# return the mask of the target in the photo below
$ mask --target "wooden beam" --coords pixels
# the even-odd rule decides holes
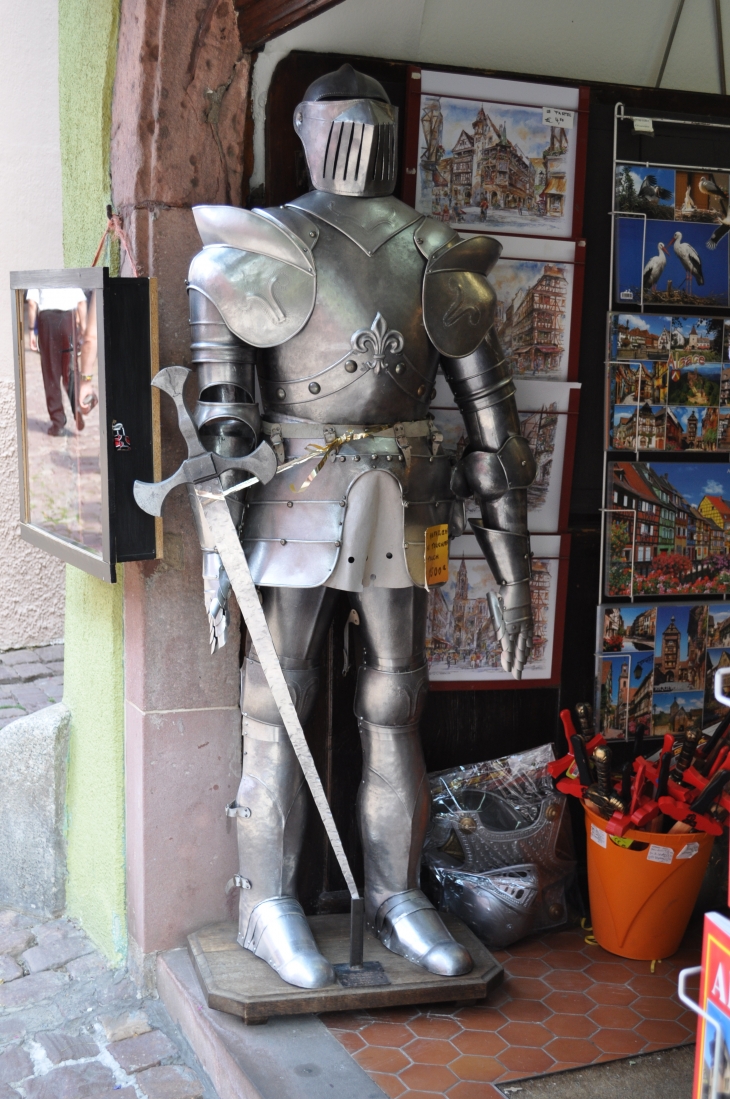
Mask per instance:
[[[342,2],[342,0],[236,0],[235,5],[238,15],[238,24],[243,50],[255,50],[271,39],[295,27],[309,19]]]

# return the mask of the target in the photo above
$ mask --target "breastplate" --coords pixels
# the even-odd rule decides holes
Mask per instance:
[[[421,296],[425,261],[414,244],[414,225],[406,227],[370,255],[335,227],[318,221],[320,234],[315,253],[317,287],[314,309],[305,327],[285,343],[259,352],[259,378],[266,418],[294,417],[321,423],[390,423],[424,418],[431,399],[439,357],[423,326]]]

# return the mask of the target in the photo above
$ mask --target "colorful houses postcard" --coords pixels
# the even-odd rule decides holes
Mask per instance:
[[[456,226],[485,231],[543,236],[570,237],[572,230],[573,215],[572,200],[575,166],[576,114],[572,111],[560,111],[557,121],[547,108],[448,95],[426,94],[421,95],[416,196],[415,207],[420,211]]]
[[[730,349],[724,344],[730,335],[730,327],[722,318],[613,313],[609,315],[609,359],[607,370],[607,448],[615,450],[715,451],[730,450],[730,366],[725,365]]]

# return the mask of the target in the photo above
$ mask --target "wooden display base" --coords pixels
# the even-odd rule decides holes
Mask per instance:
[[[300,989],[286,983],[264,962],[236,943],[237,923],[229,922],[210,925],[188,936],[189,951],[209,1007],[239,1016],[248,1024],[262,1023],[275,1016],[373,1008],[408,1004],[483,999],[503,978],[503,968],[468,928],[454,916],[442,914],[443,921],[456,940],[466,947],[475,962],[472,972],[460,977],[439,977],[385,949],[374,936],[366,931],[364,943],[364,963],[378,963],[389,983],[379,985],[347,987],[339,983],[315,990]],[[350,920],[348,915],[314,916],[308,920],[321,953],[334,965],[348,963]]]

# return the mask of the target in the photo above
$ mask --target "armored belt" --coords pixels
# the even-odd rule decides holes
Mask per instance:
[[[394,438],[405,436],[410,438],[427,437],[436,432],[432,420],[417,420],[391,425],[374,425],[371,431],[369,425],[337,424],[329,424],[325,425],[300,421],[275,423],[262,421],[262,432],[273,439],[278,435],[283,439],[322,439],[326,442],[331,442],[336,438],[366,431],[368,437],[377,438],[387,437]]]

